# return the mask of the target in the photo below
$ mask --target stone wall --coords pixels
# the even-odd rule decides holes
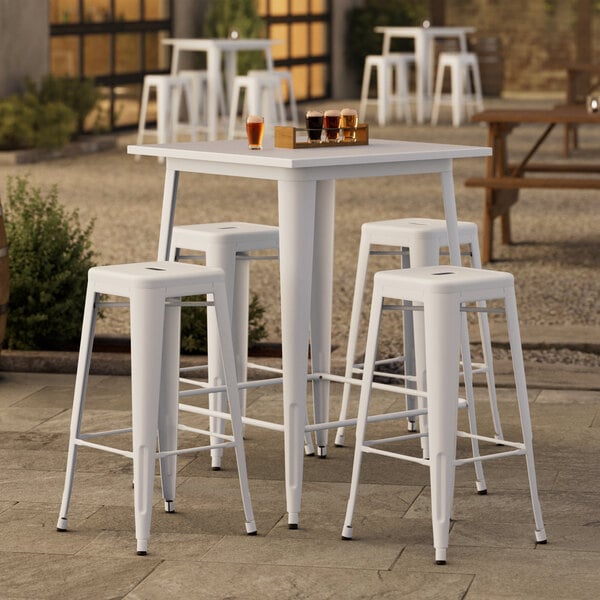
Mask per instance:
[[[565,64],[576,59],[576,0],[446,0],[446,25],[471,25],[477,28],[476,38],[494,37],[501,42],[501,57],[503,76],[503,92],[508,94],[517,92],[561,94],[565,89]],[[600,11],[593,12],[592,41],[600,23]]]

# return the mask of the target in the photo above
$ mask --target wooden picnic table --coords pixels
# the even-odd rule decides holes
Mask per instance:
[[[600,189],[600,163],[579,163],[569,160],[558,162],[531,162],[532,157],[556,125],[580,124],[600,124],[600,113],[588,113],[584,105],[561,105],[550,109],[508,109],[486,110],[473,115],[472,121],[488,123],[488,144],[492,149],[492,156],[486,159],[486,176],[468,178],[464,184],[469,187],[482,187],[485,191],[485,197],[482,234],[482,262],[493,261],[493,236],[494,220],[499,217],[501,221],[501,241],[505,244],[511,244],[510,209],[518,200],[519,190],[524,188],[569,189]],[[536,124],[545,125],[543,131],[520,162],[509,162],[508,138],[511,132],[521,124]]]

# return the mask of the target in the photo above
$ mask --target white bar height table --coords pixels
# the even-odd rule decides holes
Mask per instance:
[[[230,96],[234,78],[237,73],[237,53],[241,51],[261,51],[265,53],[266,68],[270,71],[274,69],[271,47],[273,43],[281,43],[276,40],[262,39],[199,38],[165,38],[161,43],[172,46],[171,73],[176,74],[179,68],[179,56],[182,51],[193,52],[206,52],[208,89],[207,106],[207,138],[210,142],[218,138],[218,90],[225,89],[227,107],[230,107]],[[222,85],[222,60],[225,55],[225,86]]]
[[[417,174],[440,174],[443,203],[449,234],[450,258],[453,264],[461,264],[452,168],[453,159],[490,156],[491,148],[371,139],[368,145],[311,149],[274,149],[272,140],[266,140],[262,151],[250,151],[245,140],[128,146],[129,154],[166,158],[166,170],[158,254],[158,259],[168,259],[176,202],[178,177],[181,172],[199,173],[273,180],[278,182],[278,213],[280,233],[280,266],[286,502],[290,529],[298,527],[303,472],[305,417],[307,393],[309,330],[311,334],[312,372],[330,373],[330,363],[335,187],[335,180],[339,179]],[[315,388],[315,396],[320,395],[321,414],[316,416],[317,421],[326,422],[328,413],[328,381],[324,380]],[[448,397],[428,399],[432,412],[456,401],[457,390],[448,390]],[[450,477],[447,467],[434,463],[431,477]],[[434,458],[439,450],[433,438],[430,442],[430,457]],[[202,200],[202,191],[198,190],[198,198]],[[448,370],[455,366],[448,361]]]
[[[417,121],[420,125],[429,117],[430,101],[432,96],[434,65],[433,43],[436,38],[456,38],[459,43],[459,50],[467,53],[467,34],[475,32],[475,27],[453,27],[439,26],[427,27],[377,26],[374,31],[384,34],[382,53],[389,54],[392,38],[407,38],[414,39],[416,71],[416,99]]]

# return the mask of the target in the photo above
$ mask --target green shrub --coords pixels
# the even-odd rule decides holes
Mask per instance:
[[[75,349],[78,344],[83,314],[88,269],[93,266],[93,254],[90,240],[93,227],[93,220],[85,229],[81,228],[77,211],[70,214],[59,204],[57,187],[53,185],[47,193],[43,194],[40,188],[31,186],[27,177],[9,177],[7,181],[7,197],[5,223],[10,253],[10,308],[8,316],[5,342],[6,348],[21,350],[42,350]]]
[[[83,133],[86,118],[96,108],[101,97],[101,93],[95,85],[93,79],[87,78],[82,79],[66,77],[56,77],[49,75],[44,77],[38,87],[30,79],[26,84],[27,91],[37,96],[42,105],[59,102],[69,107],[76,114],[77,133]]]
[[[183,354],[194,354],[203,355],[207,353],[207,337],[206,308],[199,308],[183,307],[181,315],[181,349]],[[260,303],[257,296],[253,295],[249,307],[248,340],[248,344],[249,348],[264,339],[267,335],[267,331],[263,320],[265,309]],[[195,300],[203,299],[199,297]]]
[[[6,98],[0,101],[0,150],[7,150],[33,147],[35,138],[34,126],[35,118],[35,111],[31,106],[24,103],[21,97],[15,95]]]
[[[35,94],[28,92],[20,96],[14,95],[0,101],[0,150],[15,150],[29,148],[61,148],[69,142],[76,130],[76,115],[69,107],[60,102],[41,103]]]
[[[381,54],[383,39],[382,35],[374,31],[375,26],[409,26],[420,25],[427,16],[428,12],[428,3],[412,0],[366,0],[363,6],[352,8],[347,14],[345,53],[347,65],[356,79],[360,84],[365,57],[370,54]],[[412,42],[409,40],[393,40],[392,51],[412,51]]]
[[[89,114],[99,106],[100,93],[91,79],[58,78],[47,75],[38,86],[30,80],[26,81],[25,93],[11,96],[0,101],[0,150],[13,150],[29,148],[59,148],[64,146],[77,134],[83,132],[85,121]],[[98,111],[97,123],[103,115]]]
[[[254,38],[265,37],[265,25],[263,19],[259,16],[255,0],[212,0],[207,12],[204,24],[204,33],[205,37],[228,38],[233,30],[237,31],[240,38]],[[265,69],[264,52],[244,52],[238,56],[239,73],[244,73],[251,69]]]

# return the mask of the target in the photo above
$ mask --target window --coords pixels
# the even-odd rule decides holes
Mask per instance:
[[[92,77],[103,93],[102,112],[104,126],[111,130],[136,125],[143,78],[147,72],[167,72],[169,67],[167,60],[169,54],[161,48],[160,39],[171,35],[173,0],[50,0],[50,71],[54,76]]]
[[[330,11],[329,0],[258,0],[258,13],[263,17],[267,25],[267,36],[282,42],[273,46],[273,55],[276,67],[288,69],[292,72],[295,91],[298,101],[327,97],[329,93],[330,43]]]

